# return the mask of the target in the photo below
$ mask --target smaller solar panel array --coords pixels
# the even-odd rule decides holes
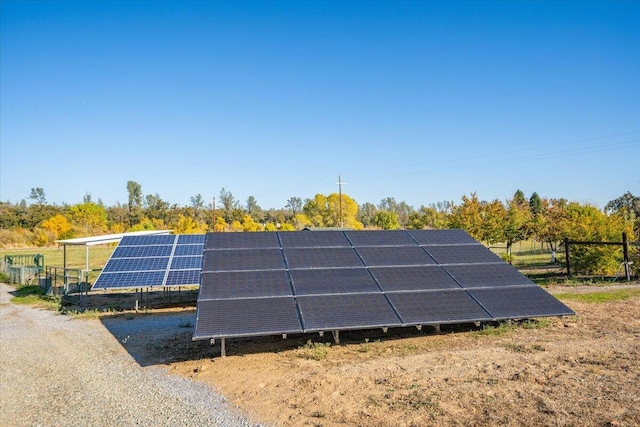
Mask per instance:
[[[318,231],[263,233],[209,233],[206,237],[194,339],[219,338],[323,331],[452,323],[573,314],[571,310],[478,242],[461,230],[407,230],[403,231]]]
[[[93,286],[92,289],[161,287],[170,287],[192,285],[199,285],[205,235],[153,235],[151,236],[125,236],[121,241],[106,264]]]

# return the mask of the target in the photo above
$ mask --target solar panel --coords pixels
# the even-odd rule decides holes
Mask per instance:
[[[177,244],[180,245],[199,245],[203,248],[205,241],[205,234],[184,234],[182,235],[178,235],[178,239]]]
[[[175,247],[174,256],[202,256],[204,245],[184,244],[186,245],[178,245]]]
[[[275,248],[279,248],[280,246],[277,233],[271,232],[240,232],[236,233],[211,233],[207,234],[207,238],[205,244],[207,249],[242,249]]]
[[[137,246],[160,245],[173,245],[176,239],[176,235],[151,235],[149,236],[125,236],[120,240],[119,246]]]
[[[330,294],[333,293],[359,293],[380,292],[380,290],[366,268],[345,268],[343,269],[321,269],[291,270],[290,273],[296,293],[296,295]]]
[[[412,292],[388,293],[387,296],[398,312],[404,323],[413,325],[426,324],[459,323],[475,321],[484,321],[491,320],[491,316],[463,290],[455,290],[424,292]]]
[[[184,256],[178,257],[174,256],[172,259],[170,268],[173,270],[196,269],[200,270],[202,263],[202,256]]]
[[[229,250],[205,250],[204,254],[203,271],[231,271],[254,270],[283,270],[285,266],[283,256],[280,249],[244,249],[240,250],[233,249]]]
[[[397,230],[388,231],[376,230],[364,232],[358,231],[347,231],[345,233],[353,245],[357,247],[360,246],[406,246],[408,245],[415,246],[416,242],[405,231]]]
[[[459,229],[439,229],[435,230],[408,230],[407,233],[421,245],[440,245],[463,244],[477,244],[478,242],[465,232]]]
[[[287,265],[290,269],[311,268],[330,268],[353,267],[363,267],[362,262],[356,253],[352,248],[324,248],[287,248],[284,252],[287,261]]]
[[[435,263],[423,249],[417,246],[409,246],[391,247],[381,246],[379,247],[360,247],[355,248],[362,258],[366,266],[392,266],[415,265],[426,265]]]
[[[154,257],[161,257],[170,256],[173,250],[173,246],[169,245],[163,245],[143,246],[137,245],[139,246],[118,246],[112,255],[112,258],[131,258]],[[149,237],[156,237],[154,236],[146,236]]]
[[[194,339],[231,337],[369,328],[483,321],[534,316],[574,314],[573,312],[461,230],[350,231],[251,233],[211,233],[206,236]],[[177,246],[172,258],[177,259]]]
[[[275,271],[238,271],[228,272],[206,273],[202,274],[200,295],[198,299],[220,299],[239,298],[260,297],[293,296],[287,273],[283,270]]]
[[[165,286],[176,286],[199,285],[200,283],[200,277],[201,271],[198,269],[193,269],[189,270],[169,270],[166,281]]]
[[[103,270],[103,272],[120,272],[125,271],[129,272],[149,270],[166,270],[169,261],[169,257],[161,257],[157,258],[113,258],[108,261]]]
[[[297,300],[302,314],[305,332],[316,331],[324,331],[357,328],[367,328],[401,326],[402,323],[385,297],[382,293],[363,293],[361,294],[327,295],[309,296],[298,296]]]
[[[289,232],[279,233],[281,243],[283,248],[318,247],[349,247],[351,245],[342,231],[306,231],[301,233]]]
[[[137,272],[125,272],[103,273],[100,276],[93,286],[93,288],[105,289],[108,288],[138,288],[158,286],[163,286],[165,271],[141,271]]]
[[[484,306],[495,319],[508,319],[547,316],[554,316],[573,315],[574,313],[563,304],[543,289],[537,286],[521,286],[523,287],[505,288],[496,288],[474,289],[468,291],[478,302]]]
[[[453,265],[445,266],[444,269],[464,288],[493,287],[514,286],[518,285],[531,286],[538,286],[507,263],[501,264],[487,264],[475,265],[471,264],[463,265]]]
[[[376,279],[383,291],[387,292],[398,291],[430,290],[441,289],[460,289],[460,287],[447,273],[444,269],[439,266],[433,265],[434,266],[400,267],[377,267],[369,269],[371,273]]]
[[[215,337],[256,336],[289,333],[299,333],[303,332],[297,312],[295,299],[291,297],[276,297],[270,298],[231,299],[219,300],[199,300],[196,318],[196,328],[193,339]]]
[[[484,246],[479,244],[472,245],[454,245],[432,246],[425,246],[424,248],[435,260],[438,264],[477,263],[504,263],[504,261]]]

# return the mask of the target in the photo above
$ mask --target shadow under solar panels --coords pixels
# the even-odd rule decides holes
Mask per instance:
[[[213,299],[246,298],[257,297],[293,296],[287,273],[283,270],[275,270],[273,271],[253,271],[213,272],[202,273],[201,286],[199,297],[200,300]]]
[[[198,306],[194,339],[214,337],[238,337],[270,335],[289,333],[299,333],[303,332],[298,315],[295,301],[293,297],[276,297],[272,298],[237,299],[217,300],[206,300],[198,301]]]
[[[302,316],[305,331],[324,331],[357,328],[367,328],[400,326],[401,322],[382,293],[355,294],[333,295],[303,296],[296,297],[298,302]]]
[[[280,246],[277,233],[273,232],[234,232],[230,233],[208,233],[205,242],[205,249],[249,249],[272,248],[279,248]]]
[[[325,268],[356,267],[363,267],[362,262],[356,253],[352,248],[286,248],[284,252],[287,262],[288,269]]]
[[[460,323],[466,322],[491,320],[491,316],[463,290],[456,290],[421,292],[409,292],[387,293],[387,296],[405,323],[414,325],[423,324]]]
[[[442,267],[453,276],[460,284],[464,288],[494,287],[513,286],[536,286],[536,284],[520,273],[509,264],[503,263],[504,264],[452,265]]]
[[[308,247],[347,247],[351,246],[349,242],[342,231],[305,231],[301,232],[287,232],[279,233],[280,240],[283,248]]]
[[[432,246],[427,246],[423,247],[435,260],[439,264],[455,264],[459,263],[463,264],[474,263],[505,263],[502,259],[481,244],[475,244],[471,245],[454,245]]]
[[[415,246],[407,246],[391,247],[382,246],[378,247],[357,247],[356,250],[362,258],[366,266],[393,266],[416,265],[421,265],[436,264],[433,260],[421,247]]]
[[[440,266],[435,265],[431,266],[388,267],[373,267],[369,269],[371,273],[376,279],[382,290],[386,292],[397,291],[431,290],[440,289],[460,289],[460,287]]]
[[[537,286],[522,286],[524,287],[504,288],[471,289],[467,291],[496,319],[507,319],[550,316],[575,315],[575,313],[543,289]]]
[[[343,269],[321,269],[291,270],[290,273],[293,283],[295,289],[296,295],[331,294],[336,293],[359,293],[380,292],[380,290],[366,268],[345,268]]]
[[[437,229],[435,230],[408,230],[407,233],[417,241],[419,245],[440,245],[463,244],[475,244],[479,243],[463,230],[457,229]]]
[[[357,247],[362,246],[417,246],[416,242],[403,230],[391,230],[387,231],[379,230],[371,230],[367,231],[346,231],[345,233],[353,245]]]
[[[244,249],[240,250],[204,250],[203,272],[210,271],[231,271],[254,270],[282,270],[285,268],[282,253],[280,249]]]

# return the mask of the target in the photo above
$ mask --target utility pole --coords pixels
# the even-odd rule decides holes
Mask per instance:
[[[343,228],[344,224],[343,225],[343,220],[342,201],[342,185],[347,183],[345,183],[341,181],[341,177],[339,174],[339,179],[337,183],[335,183],[339,185],[339,206],[340,224],[340,228]]]

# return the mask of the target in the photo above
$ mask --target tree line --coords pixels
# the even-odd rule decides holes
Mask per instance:
[[[563,239],[584,240],[618,241],[622,232],[626,232],[630,240],[640,240],[640,198],[628,192],[607,204],[604,209],[562,198],[558,199],[541,197],[535,192],[528,197],[519,189],[509,200],[480,200],[475,193],[463,195],[460,202],[445,201],[415,208],[392,197],[383,198],[378,204],[368,203],[359,204],[347,194],[317,194],[312,198],[290,197],[282,209],[262,209],[255,197],[249,196],[244,203],[223,187],[217,198],[207,203],[200,194],[190,197],[190,206],[178,206],[162,199],[159,194],[143,194],[141,185],[131,180],[126,186],[128,203],[105,206],[101,200],[94,201],[90,194],[85,195],[82,202],[74,205],[57,205],[47,203],[44,188],[32,188],[29,197],[16,204],[0,201],[0,247],[32,245],[45,246],[54,244],[56,240],[83,236],[130,231],[168,229],[180,234],[239,231],[292,231],[307,228],[332,228],[341,226],[351,229],[394,229],[457,228],[465,230],[476,239],[487,244],[504,244],[509,255],[514,243],[532,239],[547,245],[551,250],[557,250]],[[585,270],[609,271],[615,267],[615,260],[603,263],[593,262],[585,264]],[[616,250],[611,248],[592,248],[596,252]]]

